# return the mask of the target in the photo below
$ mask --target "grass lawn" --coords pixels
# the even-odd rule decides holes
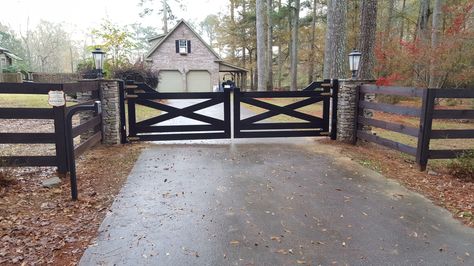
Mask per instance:
[[[18,107],[41,108],[46,108],[50,107],[48,104],[48,95],[42,95],[20,94],[0,94],[0,107]]]
[[[474,139],[432,139],[430,142],[430,149],[434,150],[465,149],[474,149]],[[372,130],[378,136],[414,147],[417,147],[417,138],[391,131],[373,127]],[[398,123],[417,128],[419,127],[419,118],[415,117],[402,116],[380,112],[374,112],[374,119],[395,123]],[[474,125],[473,121],[463,123],[458,120],[444,120],[434,119],[432,127],[433,130],[445,130],[450,129],[454,130],[459,129],[474,129]],[[430,160],[428,164],[435,168],[444,168],[453,160],[447,159],[443,160]],[[462,110],[466,108],[458,108]]]
[[[315,116],[322,117],[322,113],[323,107],[322,102],[318,102],[320,103],[312,104],[295,110],[297,111]],[[263,99],[257,99],[259,100],[273,104],[279,106],[285,106],[302,100],[305,98],[273,98],[269,99],[265,98]],[[285,115],[278,115],[270,118],[262,121],[266,122],[307,122],[300,119],[292,117]],[[256,114],[264,113],[269,110],[261,108],[251,105],[242,103],[245,108],[250,110]]]
[[[48,103],[48,95],[15,94],[0,94],[0,107],[7,107],[30,108],[47,108],[51,107]],[[136,109],[137,121],[141,121],[151,117],[159,115],[161,111],[154,109],[137,105]],[[67,102],[67,106],[71,106],[77,104],[74,102]]]

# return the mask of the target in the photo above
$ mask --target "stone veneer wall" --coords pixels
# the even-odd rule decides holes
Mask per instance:
[[[119,81],[115,80],[100,80],[100,89],[102,113],[103,137],[102,143],[107,144],[120,144],[120,123],[119,96],[120,98],[119,89]],[[77,93],[77,99],[79,103],[91,100],[92,96],[92,92],[85,92],[83,93]],[[94,112],[81,112],[79,115],[81,123],[85,122],[91,118]],[[84,141],[92,135],[92,132],[87,132],[80,135],[81,139],[81,142]]]
[[[356,139],[355,131],[357,126],[357,120],[356,115],[358,107],[357,99],[358,87],[362,84],[373,83],[373,81],[347,80],[340,80],[340,84],[338,97],[337,128],[337,140],[348,143],[355,143]],[[372,101],[376,98],[374,94],[366,94],[363,98],[367,101]],[[373,115],[372,111],[364,110],[362,115],[365,117],[372,117]],[[363,128],[366,130],[370,130],[370,128]]]
[[[102,108],[102,118],[104,134],[103,135],[103,144],[120,144],[121,137],[120,134],[120,107],[119,103],[120,99],[119,88],[119,81],[115,80],[105,80],[101,82]]]
[[[359,83],[352,81],[340,81],[339,93],[338,94],[337,129],[337,140],[344,142],[351,143],[355,140],[354,132],[355,126],[355,118],[357,105],[356,101],[357,91],[357,87]]]

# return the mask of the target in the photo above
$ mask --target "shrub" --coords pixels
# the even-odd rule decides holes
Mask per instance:
[[[113,78],[125,80],[132,80],[138,82],[143,82],[153,88],[156,88],[158,84],[158,72],[154,70],[150,67],[146,66],[144,62],[138,62],[134,64],[130,64],[118,67],[112,70],[112,74]]]
[[[94,68],[94,63],[92,59],[90,57],[89,59],[85,59],[79,62],[77,66],[77,72],[81,74],[82,78],[89,79],[94,79],[97,77],[97,73],[95,69]]]
[[[456,159],[451,162],[448,166],[449,169],[451,174],[461,179],[463,179],[467,181],[474,181],[474,150],[469,151],[464,153]]]
[[[22,70],[17,67],[12,65],[9,66],[3,69],[3,73],[17,73],[21,71]]]

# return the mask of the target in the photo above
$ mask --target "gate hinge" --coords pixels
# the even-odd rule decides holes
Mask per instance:
[[[130,141],[138,141],[141,139],[138,137],[127,137],[127,140]]]
[[[323,136],[329,136],[330,134],[330,132],[321,132],[320,135]]]
[[[333,85],[330,83],[323,83],[322,82],[321,87],[330,87]]]
[[[326,93],[322,93],[319,95],[324,96],[332,96],[332,93],[328,92],[324,92]]]
[[[138,98],[138,95],[127,95],[126,97],[127,99]]]

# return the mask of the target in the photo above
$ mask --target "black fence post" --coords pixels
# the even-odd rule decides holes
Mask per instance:
[[[337,138],[337,116],[338,102],[339,82],[336,78],[332,82],[332,100],[331,129],[330,136],[331,140],[336,140]]]
[[[66,144],[66,125],[65,121],[66,117],[66,106],[60,106],[58,107],[53,107],[54,119],[55,137],[56,143],[55,141],[55,146],[57,166],[57,170],[60,175],[65,175],[68,171],[67,155]],[[63,92],[62,84],[61,89]]]
[[[418,138],[418,142],[416,156],[416,163],[418,164],[420,171],[425,171],[428,163],[429,155],[430,148],[429,147],[431,135],[433,115],[436,92],[434,89],[426,89],[423,91],[422,102],[422,107],[420,119],[419,133]]]
[[[127,143],[126,128],[126,123],[125,104],[125,88],[124,81],[118,81],[119,85],[119,97],[120,121],[119,125],[120,129],[121,139],[121,144],[123,144]]]

